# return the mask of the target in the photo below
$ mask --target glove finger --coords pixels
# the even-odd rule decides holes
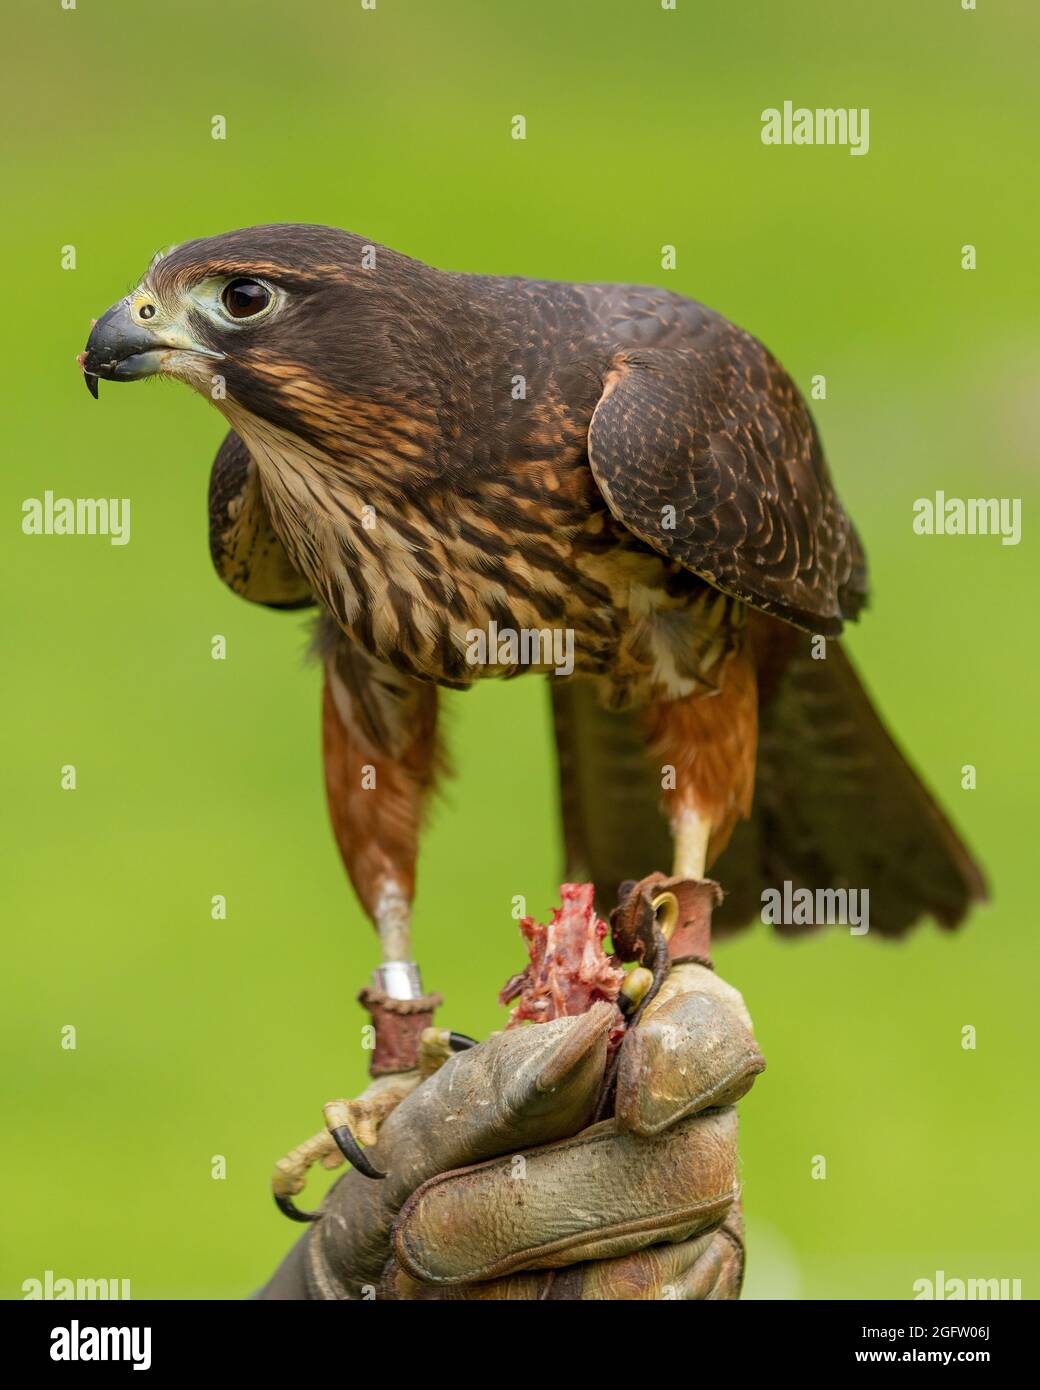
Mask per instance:
[[[580,1267],[580,1278],[570,1291],[553,1286],[545,1296],[549,1298],[579,1298],[584,1301],[701,1301],[738,1298],[743,1274],[743,1220],[739,1197],[730,1209],[723,1224],[680,1243],[657,1245],[618,1259],[593,1262]],[[579,1271],[567,1271],[563,1282],[569,1281]]]
[[[435,1176],[416,1191],[402,1209],[394,1230],[394,1249],[400,1263],[416,1280],[437,1285],[476,1283],[532,1268],[557,1268],[590,1260],[618,1257],[660,1242],[683,1240],[723,1219],[738,1194],[735,1110],[725,1109],[690,1118],[649,1139],[618,1131],[613,1120],[596,1125],[569,1140],[522,1154]]]
[[[415,1279],[394,1258],[390,1261],[378,1297],[401,1301],[541,1301],[548,1276],[545,1272],[526,1272],[477,1284],[433,1285]]]
[[[585,1263],[563,1271],[524,1271],[478,1284],[433,1285],[417,1280],[395,1261],[387,1272],[381,1296],[410,1301],[538,1301],[548,1298],[580,1299],[584,1301],[651,1300],[665,1298],[685,1298],[690,1277],[695,1271],[702,1286],[714,1287],[720,1261],[708,1262],[717,1232],[708,1232],[686,1241],[657,1246],[617,1259]]]
[[[595,1107],[605,1067],[608,1035],[615,1022],[615,1009],[603,1002],[583,1014],[532,1027],[503,1031],[474,1048],[455,1055],[402,1102],[383,1124],[378,1143],[369,1153],[387,1173],[384,1196],[395,1209],[414,1188],[433,1175],[497,1155],[571,1135],[587,1123]]]
[[[496,1034],[486,1042],[452,1057],[428,1080],[411,1092],[385,1120],[369,1156],[388,1177],[376,1182],[351,1169],[329,1192],[309,1241],[309,1276],[324,1298],[349,1298],[377,1284],[389,1251],[391,1225],[404,1200],[420,1183],[446,1170],[576,1133],[592,1116],[603,1078],[608,1036],[617,1015],[613,1007],[603,1002],[580,1016]]]
[[[393,1260],[380,1296],[406,1301],[537,1301],[558,1299],[588,1301],[713,1301],[738,1298],[743,1264],[742,1245],[727,1225],[682,1242],[655,1246],[618,1259],[588,1262],[565,1271],[527,1271],[478,1284],[460,1285],[431,1285],[417,1280]]]
[[[620,1128],[644,1136],[657,1135],[681,1119],[709,1108],[732,1104],[746,1093],[766,1064],[752,1035],[750,1020],[739,993],[703,966],[689,962],[674,966],[657,996],[651,1001],[637,1027],[626,1033],[619,1059],[615,1113]]]
[[[579,1297],[584,1301],[718,1301],[738,1298],[743,1272],[743,1251],[729,1231],[728,1224],[675,1246],[657,1246],[619,1260],[595,1262],[585,1266]]]
[[[684,1285],[692,1271],[703,1270],[711,1251],[715,1233],[710,1231],[678,1243],[654,1246],[624,1257],[584,1265],[580,1296],[582,1300],[609,1301],[644,1301],[681,1297],[676,1291]]]

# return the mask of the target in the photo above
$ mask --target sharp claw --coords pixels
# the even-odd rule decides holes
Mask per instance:
[[[453,1031],[449,1033],[449,1046],[453,1052],[458,1052],[466,1050],[474,1046],[478,1045],[477,1040],[467,1035]]]
[[[365,1176],[372,1179],[382,1179],[386,1177],[385,1173],[375,1168],[365,1154],[350,1128],[348,1124],[342,1124],[330,1130],[332,1136],[344,1157],[351,1165]]]
[[[291,1197],[275,1193],[274,1198],[277,1208],[288,1218],[296,1222],[305,1223],[314,1222],[321,1219],[322,1213],[318,1211],[310,1212],[304,1211],[297,1207]]]

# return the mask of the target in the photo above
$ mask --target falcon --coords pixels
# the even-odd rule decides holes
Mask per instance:
[[[345,231],[310,225],[267,225],[191,241],[155,258],[140,283],[95,323],[80,363],[88,387],[162,374],[182,381],[216,405],[230,427],[213,464],[209,493],[210,549],[219,576],[240,596],[274,608],[319,607],[325,777],[333,830],[350,878],[378,932],[387,978],[412,960],[409,935],[421,817],[442,760],[437,731],[438,690],[533,670],[548,675],[559,761],[567,877],[594,882],[598,903],[610,902],[619,880],[642,878],[670,854],[675,879],[701,881],[710,866],[726,892],[715,925],[735,929],[758,915],[767,889],[869,888],[871,930],[896,936],[926,915],[951,928],[984,893],[983,877],[956,833],[886,732],[838,638],[867,602],[867,568],[861,543],[835,492],[810,410],[791,379],[761,343],[714,311],[667,290],[443,272]],[[560,632],[573,640],[573,672],[558,676]]]

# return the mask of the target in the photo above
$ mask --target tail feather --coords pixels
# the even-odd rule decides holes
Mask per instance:
[[[762,890],[790,881],[793,888],[852,888],[870,890],[870,929],[885,935],[900,935],[922,917],[932,916],[944,927],[956,927],[974,902],[987,897],[984,877],[957,833],[884,728],[853,666],[837,642],[829,642],[826,659],[812,660],[809,637],[802,637],[774,693],[762,709],[754,812],[751,821],[741,826],[713,870],[728,894],[715,922],[722,928],[737,928],[760,911]],[[778,930],[795,933],[806,928],[786,925]]]
[[[751,820],[740,824],[712,870],[727,895],[714,920],[719,933],[741,928],[760,916],[763,891],[790,882],[793,889],[868,888],[871,932],[898,936],[923,917],[932,916],[946,928],[959,924],[973,902],[986,898],[985,880],[966,847],[887,733],[840,644],[830,641],[825,660],[812,660],[810,637],[789,628],[793,650],[781,673],[763,683],[756,788]],[[558,749],[568,878],[592,878],[601,912],[613,905],[618,882],[671,866],[670,838],[660,808],[660,776],[646,755],[640,713],[602,710],[589,681],[551,682]],[[792,935],[812,928],[778,924],[777,931]]]

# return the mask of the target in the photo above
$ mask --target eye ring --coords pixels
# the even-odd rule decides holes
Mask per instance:
[[[262,282],[245,277],[239,277],[227,283],[221,292],[220,301],[226,313],[235,320],[242,320],[256,317],[267,309],[273,301],[272,292]]]

